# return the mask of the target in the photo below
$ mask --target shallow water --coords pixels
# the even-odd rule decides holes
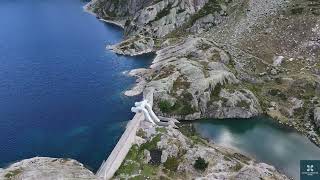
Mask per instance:
[[[131,69],[148,66],[151,62],[152,56],[138,57],[134,58],[119,56],[105,49],[107,44],[113,44],[122,40],[122,31],[117,27],[103,23],[90,14],[84,12],[82,7],[85,3],[79,0],[0,0],[0,168],[13,161],[36,156],[67,157],[74,158],[96,170],[104,159],[108,156],[123,131],[127,121],[134,116],[129,110],[135,99],[124,97],[121,93],[134,83],[134,79],[125,77],[122,72]]]
[[[260,161],[273,165],[289,176],[299,179],[300,174],[299,171],[299,164],[300,160],[320,160],[320,148],[315,145],[306,138],[295,131],[291,129],[281,126],[270,119],[263,117],[247,119],[212,120],[202,120],[194,123],[197,131],[203,136],[214,141],[215,143],[234,148]]]

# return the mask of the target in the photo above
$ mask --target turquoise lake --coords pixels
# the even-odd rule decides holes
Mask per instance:
[[[194,123],[196,130],[204,137],[211,140],[216,143],[224,146],[231,147],[249,156],[254,158],[258,161],[264,162],[274,166],[282,172],[298,180],[300,176],[299,166],[300,160],[320,160],[320,148],[315,145],[305,137],[293,130],[280,125],[271,119],[264,117],[256,117],[258,118],[244,119],[237,119],[215,120],[214,119],[198,121]]]

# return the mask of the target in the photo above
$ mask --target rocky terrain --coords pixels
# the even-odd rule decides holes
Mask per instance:
[[[38,179],[55,180],[59,179],[70,180],[77,180],[82,179],[91,180],[96,180],[97,178],[92,172],[87,169],[80,163],[75,160],[69,159],[54,158],[40,157],[34,157],[36,158],[26,159],[11,165],[5,169],[0,169],[0,180],[33,180]]]
[[[258,163],[251,159],[233,150],[216,145],[201,138],[195,133],[195,129],[189,124],[184,124],[180,125],[178,130],[171,127],[157,127],[152,125],[145,121],[143,121],[137,134],[136,144],[132,147],[123,163],[116,173],[114,179],[190,179],[215,179],[219,180],[228,179],[246,180],[271,179],[283,180],[288,178],[276,171],[274,167],[263,163]]]
[[[320,0],[314,0],[269,1],[261,0],[198,0],[188,1],[182,0],[144,1],[142,6],[140,1],[131,1],[124,6],[119,6],[123,1],[95,0],[86,7],[95,13],[98,17],[117,22],[122,22],[126,37],[124,41],[116,45],[109,47],[116,53],[126,55],[137,55],[154,51],[157,55],[150,68],[142,71],[135,71],[130,74],[139,77],[139,82],[133,91],[129,91],[126,95],[136,95],[151,88],[155,88],[154,99],[154,108],[158,114],[169,117],[186,120],[192,120],[202,118],[247,118],[263,114],[267,114],[280,122],[293,127],[307,136],[316,144],[320,145],[319,130],[319,68],[318,64],[320,49]]]
[[[130,71],[129,75],[138,77],[137,84],[132,90],[127,91],[125,95],[136,95],[153,91],[153,107],[158,115],[175,118],[181,120],[194,120],[202,118],[248,118],[264,114],[268,115],[282,123],[292,127],[303,133],[316,144],[320,146],[319,130],[320,126],[319,83],[319,68],[318,64],[320,49],[320,1],[316,0],[269,1],[263,0],[154,0],[143,1],[143,5],[137,1],[130,1],[124,6],[119,6],[124,0],[117,1],[97,0],[90,3],[87,8],[101,18],[121,23],[125,32],[125,40],[118,44],[108,47],[118,54],[134,56],[145,53],[154,52],[156,56],[150,68]],[[177,169],[184,167],[182,159]],[[139,165],[143,168],[147,161]],[[197,177],[196,173],[192,173],[191,177]],[[222,178],[227,179],[231,176],[226,176]],[[134,148],[141,150],[140,146]],[[162,163],[165,163],[161,155]]]

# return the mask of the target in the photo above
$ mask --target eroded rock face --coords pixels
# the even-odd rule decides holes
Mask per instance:
[[[27,180],[44,179],[48,180],[65,179],[75,180],[82,179],[95,180],[99,180],[92,172],[85,168],[82,164],[75,160],[69,159],[54,158],[42,157],[34,157],[36,158],[26,159],[19,162],[15,163],[4,169],[0,169],[0,179],[7,180],[22,180],[20,179]]]

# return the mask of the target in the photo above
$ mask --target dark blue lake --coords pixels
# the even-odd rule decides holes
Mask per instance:
[[[37,156],[66,157],[73,158],[96,170],[111,151],[123,131],[127,121],[133,117],[130,108],[135,99],[126,97],[121,93],[134,84],[134,79],[126,77],[122,72],[131,69],[148,66],[151,62],[152,57],[148,56],[132,58],[117,55],[105,49],[106,45],[118,42],[122,39],[122,31],[117,27],[103,23],[91,15],[83,11],[82,7],[86,4],[79,0],[0,0],[0,167],[6,166],[8,163],[22,159]]]

